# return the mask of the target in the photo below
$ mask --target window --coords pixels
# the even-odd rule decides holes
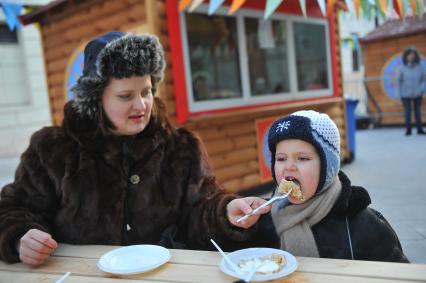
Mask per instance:
[[[252,96],[256,96],[270,94],[277,94],[289,91],[289,81],[286,34],[286,22],[273,20],[271,21],[265,21],[261,19],[251,18],[245,18],[246,39],[246,43],[248,62],[250,88]]]
[[[331,64],[329,43],[328,24],[326,19],[310,18],[306,19],[302,17],[286,15],[277,13],[267,20],[263,20],[263,11],[240,9],[236,16],[228,16],[225,9],[220,9],[212,16],[207,15],[208,5],[203,5],[194,12],[190,13],[186,12],[181,13],[180,19],[182,30],[182,43],[184,52],[185,74],[189,112],[197,112],[271,103],[322,96],[332,95]]]
[[[201,14],[186,14],[189,53],[192,75],[192,85],[194,101],[200,101],[242,97],[240,77],[239,56],[238,51],[237,40],[236,22],[235,18],[216,16],[209,16]]]
[[[302,23],[298,22],[294,24],[294,38],[296,58],[298,90],[303,91],[307,90],[326,89],[329,87],[328,81],[327,62],[326,40],[325,33],[325,27],[320,25],[308,23]]]
[[[12,31],[10,31],[7,25],[2,23],[0,23],[0,43],[18,43],[18,39],[16,29],[15,29]]]

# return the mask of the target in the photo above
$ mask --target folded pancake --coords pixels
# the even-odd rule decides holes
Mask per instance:
[[[280,195],[287,194],[291,189],[291,193],[290,194],[293,198],[298,199],[302,201],[304,200],[304,197],[301,191],[300,185],[294,181],[290,180],[287,180],[283,179],[280,183],[278,188],[277,190],[277,194]]]
[[[271,254],[271,255],[259,257],[260,258],[254,258],[241,260],[238,265],[243,273],[249,273],[256,265],[260,260],[260,266],[256,269],[256,274],[260,274],[264,275],[276,273],[281,271],[282,267],[285,265],[286,261],[284,256],[277,254]]]

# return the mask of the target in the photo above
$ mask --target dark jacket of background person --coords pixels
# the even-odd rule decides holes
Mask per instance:
[[[369,207],[371,200],[369,194],[364,188],[357,186],[352,186],[347,176],[340,170],[339,177],[342,184],[342,191],[338,199],[329,213],[324,219],[312,227],[312,229],[321,257],[329,258],[352,259],[351,250],[352,244],[353,255],[353,259],[362,260],[400,262],[409,262],[404,254],[399,240],[395,232],[381,213]],[[349,222],[347,227],[346,218]],[[349,228],[350,238],[348,233]]]

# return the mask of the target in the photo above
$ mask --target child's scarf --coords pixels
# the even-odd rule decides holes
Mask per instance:
[[[288,205],[281,209],[278,202],[274,204],[271,213],[274,225],[277,233],[280,238],[281,246],[280,248],[289,252],[296,256],[319,257],[318,249],[312,232],[311,227],[323,219],[329,213],[340,194],[342,187],[340,180],[336,176],[329,186],[323,189],[320,194],[316,195],[305,203],[294,205]]]

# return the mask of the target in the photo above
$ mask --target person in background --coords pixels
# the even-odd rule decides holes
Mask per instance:
[[[46,127],[33,134],[29,146],[22,155],[13,182],[2,189],[0,203],[0,259],[7,262],[21,261],[31,265],[43,264],[60,242],[75,244],[104,244],[109,245],[156,244],[171,248],[214,249],[208,239],[213,238],[225,248],[235,247],[255,236],[258,230],[257,219],[271,208],[267,207],[245,221],[237,223],[237,219],[264,203],[263,199],[252,197],[240,198],[236,195],[226,193],[217,182],[210,166],[201,140],[184,128],[173,128],[166,116],[164,104],[155,96],[158,84],[162,79],[165,66],[163,50],[157,38],[150,35],[133,35],[120,32],[111,32],[92,39],[85,47],[83,74],[73,88],[74,99],[65,104],[63,125],[54,127]]]
[[[416,126],[418,134],[425,135],[426,133],[422,128],[421,114],[422,97],[426,90],[426,71],[421,63],[421,59],[415,47],[410,47],[405,49],[402,55],[403,64],[399,71],[397,81],[397,92],[402,101],[404,109],[405,125],[406,131],[405,135],[411,135],[411,111],[413,106],[414,110]]]
[[[367,190],[361,187],[352,185],[349,179],[340,169],[340,135],[337,127],[328,115],[309,110],[296,112],[288,116],[280,118],[273,123],[268,134],[268,142],[271,153],[271,171],[276,184],[280,183],[283,179],[292,180],[300,186],[303,199],[296,198],[290,194],[288,198],[274,204],[271,213],[274,226],[280,242],[280,248],[297,256],[380,261],[409,262],[404,254],[398,238],[395,232],[382,214],[370,207],[371,200]]]

